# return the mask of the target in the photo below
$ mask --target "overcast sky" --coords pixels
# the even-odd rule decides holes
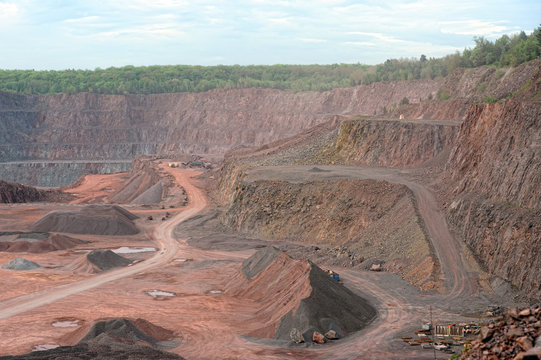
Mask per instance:
[[[197,64],[201,65],[234,64],[308,64],[353,63],[376,64],[391,58],[427,56],[438,57],[473,45],[473,36],[483,36],[493,40],[502,35],[524,30],[528,33],[539,26],[541,10],[541,0],[493,0],[489,1],[437,0],[414,0],[410,1],[382,0],[353,1],[347,0],[246,0],[234,1],[204,0],[198,1],[176,0],[0,0],[0,69],[89,69],[128,65]]]

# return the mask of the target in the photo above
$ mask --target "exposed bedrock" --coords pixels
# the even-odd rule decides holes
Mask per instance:
[[[316,158],[319,163],[334,163],[396,167],[408,167],[418,165],[434,158],[450,148],[454,142],[459,128],[457,123],[422,123],[386,120],[360,119],[342,121],[336,138],[320,151]]]
[[[18,162],[0,163],[0,178],[7,180],[30,185],[44,187],[60,187],[69,185],[73,183],[83,175],[90,174],[105,174],[128,171],[131,166],[131,160],[125,161],[65,161],[28,161]]]
[[[17,183],[0,180],[0,203],[21,203],[41,201],[60,201],[69,198],[69,195],[57,190],[47,190],[37,189],[33,187],[19,184]]]
[[[536,298],[541,297],[541,248],[539,219],[541,215],[541,104],[533,102],[522,102],[508,101],[503,104],[496,104],[470,107],[453,149],[440,186],[447,194],[449,201],[447,211],[450,222],[455,228],[458,235],[464,240],[490,272],[506,279]]]
[[[138,154],[170,154],[191,153],[222,154],[230,148],[241,145],[257,146],[290,136],[326,120],[333,115],[380,115],[389,110],[393,118],[404,112],[409,118],[424,118],[444,120],[458,120],[462,118],[467,104],[487,97],[504,98],[520,89],[539,65],[539,61],[533,61],[513,69],[496,70],[484,68],[457,71],[445,79],[387,82],[321,92],[294,93],[268,89],[218,89],[202,93],[153,94],[149,95],[104,95],[85,93],[42,96],[29,96],[6,93],[0,93],[0,162],[18,162],[28,160],[56,161],[52,170],[22,163],[5,170],[0,166],[0,178],[39,186],[64,185],[85,173],[118,171],[120,162],[133,159]],[[96,166],[74,165],[69,162],[106,160],[117,164]],[[440,89],[452,98],[446,101],[428,101],[436,98]],[[410,105],[403,108],[398,105],[405,97]],[[28,174],[36,172],[45,173],[44,177]],[[56,184],[54,173],[59,173]],[[68,163],[58,163],[66,159]]]

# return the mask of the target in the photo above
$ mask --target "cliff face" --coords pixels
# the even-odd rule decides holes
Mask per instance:
[[[458,126],[454,123],[425,123],[390,121],[358,119],[345,121],[341,125],[337,138],[326,148],[322,152],[321,158],[326,158],[329,162],[350,164],[397,167],[407,167],[417,165],[432,159],[451,147],[457,134]]]
[[[53,190],[40,190],[30,186],[21,185],[17,183],[7,182],[0,180],[0,203],[21,203],[41,201],[57,201],[63,198],[67,198],[68,196],[59,191]]]
[[[533,102],[508,102],[481,106],[471,106],[462,125],[445,171],[441,186],[448,194],[450,205],[447,210],[450,223],[455,227],[457,233],[470,247],[490,272],[510,281],[533,296],[541,296],[541,227],[539,220],[541,213],[541,105]]]
[[[541,108],[539,104],[508,101],[504,104],[496,104],[480,106],[471,106],[461,127],[458,137],[458,141],[453,150],[446,167],[446,171],[454,181],[459,182],[454,193],[475,192],[494,202],[510,202],[522,207],[533,208],[541,208],[541,190],[538,186],[541,182]]]
[[[241,145],[259,145],[290,136],[329,118],[331,114],[351,113],[358,114],[371,114],[400,101],[405,96],[424,98],[438,90],[441,80],[429,81],[386,83],[322,92],[293,93],[265,89],[215,90],[204,93],[190,94],[122,95],[99,95],[86,93],[37,97],[1,93],[0,98],[0,162],[17,162],[29,160],[57,161],[62,160],[74,161],[103,160],[117,162],[130,159],[139,154],[168,154],[191,153],[223,154],[227,149]],[[27,182],[32,184],[53,185],[50,180],[24,174],[34,170],[25,164],[16,164],[10,171],[0,170],[0,178]],[[55,166],[59,172],[67,172],[71,164],[61,164],[57,162]],[[88,172],[83,168],[76,170],[74,178]]]
[[[318,93],[314,92],[294,93],[268,89],[219,89],[197,94],[115,95],[102,95],[85,93],[34,97],[4,93],[0,93],[0,162],[78,160],[85,161],[92,160],[121,161],[130,160],[139,154],[168,154],[191,153],[222,154],[228,149],[241,145],[257,146],[290,136],[329,119],[333,115],[381,115],[387,111],[394,118],[403,113],[410,118],[426,118],[444,120],[459,120],[464,115],[467,103],[487,96],[501,98],[516,93],[539,67],[541,61],[533,61],[516,68],[499,70],[484,68],[457,71],[445,79],[379,83]],[[23,174],[36,171],[23,164],[9,172],[0,170],[0,178],[50,186],[53,181]],[[436,102],[427,99],[436,99],[441,91],[450,96],[452,100]],[[55,163],[58,172],[69,172],[70,165]],[[88,172],[84,166],[73,171],[75,178]],[[411,105],[397,106],[406,97]]]

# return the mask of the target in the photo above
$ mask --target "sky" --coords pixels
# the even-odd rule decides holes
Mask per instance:
[[[541,0],[481,0],[475,1],[453,0],[373,0],[360,1],[340,0],[241,0],[237,1],[211,0],[190,1],[184,0],[0,0],[0,69],[33,69],[38,70],[89,69],[125,66],[188,64],[192,65],[305,64],[357,63],[376,64],[392,58],[428,56],[438,57],[474,46],[473,36],[481,36],[493,40],[504,34],[510,34],[523,30],[528,33],[541,25]]]

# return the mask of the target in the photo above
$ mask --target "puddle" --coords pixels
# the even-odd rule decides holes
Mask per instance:
[[[127,247],[123,246],[125,247],[120,247],[117,249],[113,249],[112,251],[117,254],[127,254],[134,253],[151,252],[155,252],[157,248],[151,247]]]
[[[174,259],[174,262],[186,262],[194,260],[192,259],[178,258],[179,259]]]
[[[75,327],[79,326],[78,321],[79,320],[76,320],[72,321],[57,321],[53,323],[52,324],[53,327],[58,327],[62,328],[69,327]]]
[[[53,349],[60,347],[60,345],[54,344],[41,344],[43,345],[38,345],[34,346],[34,347],[32,351],[41,351]]]
[[[170,292],[161,290],[153,289],[154,290],[149,290],[145,291],[146,294],[154,298],[161,299],[169,297],[173,297],[177,296],[177,294],[173,292]]]
[[[220,294],[223,292],[220,290],[210,290],[209,293],[212,294]]]

